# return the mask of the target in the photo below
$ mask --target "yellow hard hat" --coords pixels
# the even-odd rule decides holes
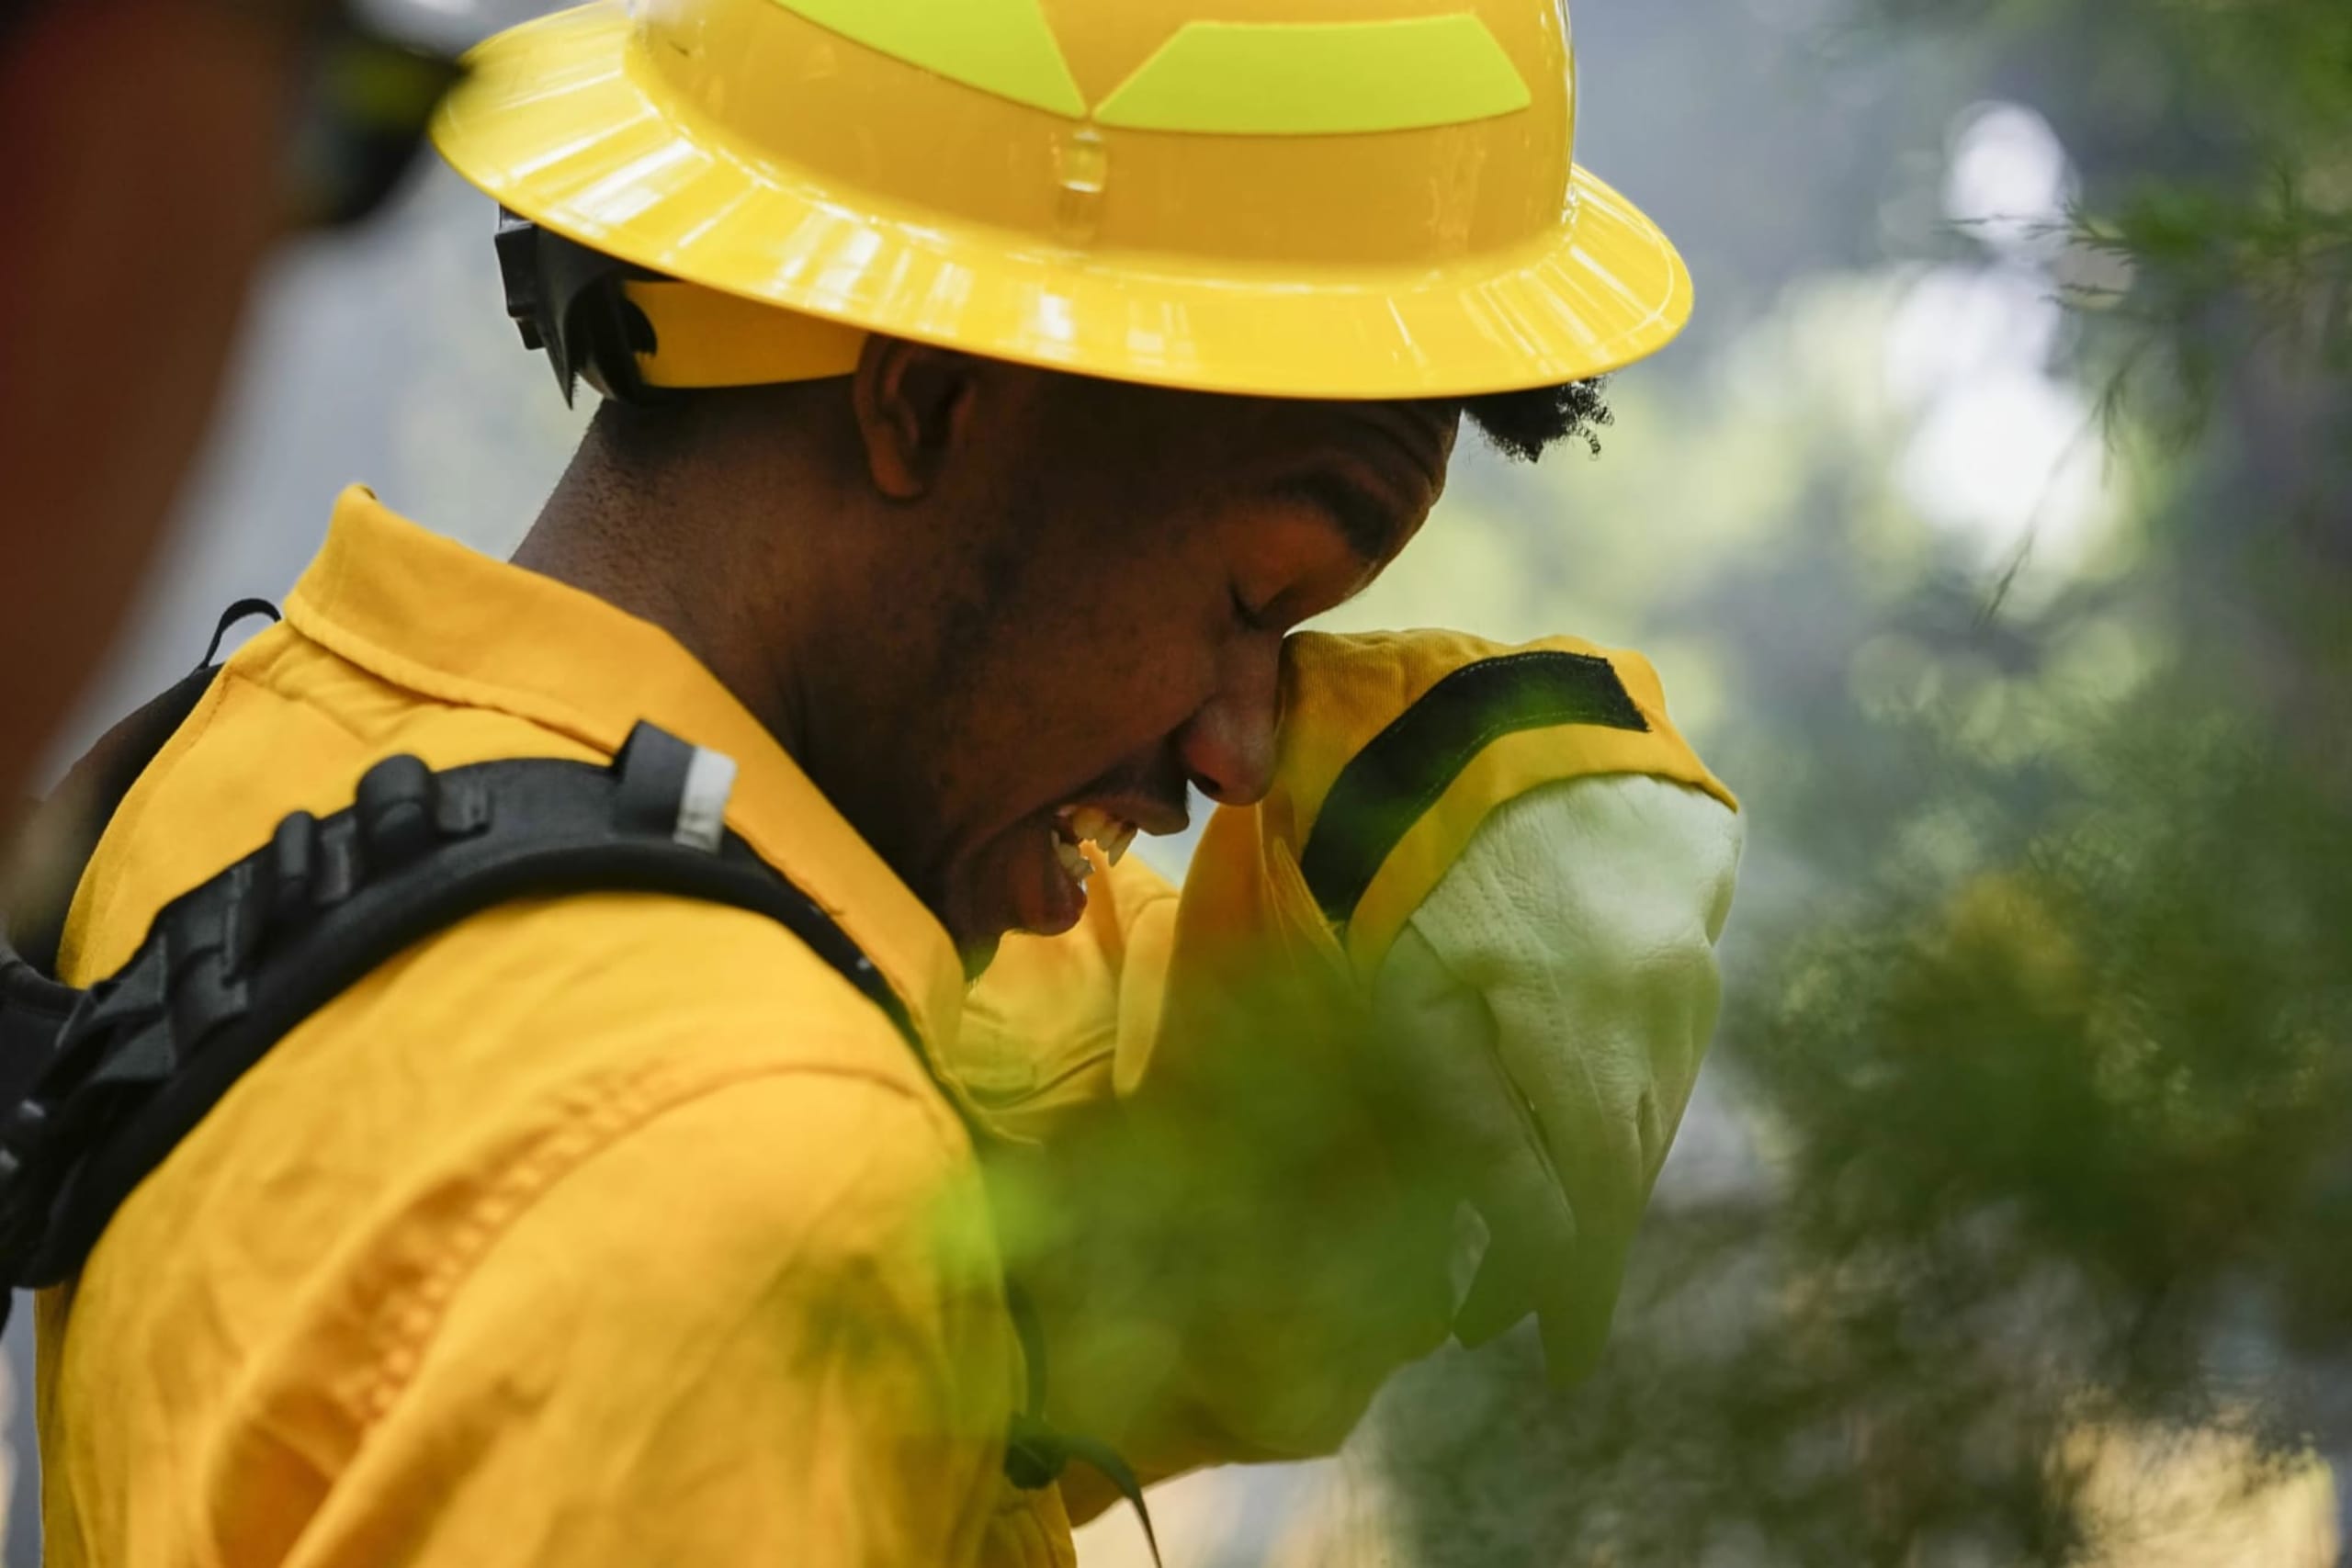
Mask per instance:
[[[1227,392],[1362,399],[1477,394],[1585,379],[1655,352],[1680,329],[1691,305],[1688,272],[1667,238],[1618,193],[1574,164],[1575,73],[1564,0],[639,0],[563,12],[490,39],[436,118],[435,141],[458,171],[545,231],[657,275],[626,290],[652,331],[640,367],[652,386],[738,385],[846,372],[868,331],[1103,378]]]

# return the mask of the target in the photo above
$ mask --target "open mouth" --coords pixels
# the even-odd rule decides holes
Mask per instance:
[[[1138,831],[1135,824],[1093,806],[1061,807],[1053,820],[1053,847],[1060,867],[1077,887],[1082,890],[1093,866],[1080,846],[1085,842],[1093,842],[1108,865],[1117,865]]]
[[[1066,806],[1051,814],[1042,835],[1051,853],[1035,861],[1022,856],[1029,869],[1015,876],[1012,890],[1012,929],[1051,937],[1072,929],[1083,919],[1088,904],[1087,882],[1098,864],[1117,864],[1138,831],[1136,823],[1097,806]]]

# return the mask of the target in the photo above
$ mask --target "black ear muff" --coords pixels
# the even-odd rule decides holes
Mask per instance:
[[[666,391],[647,385],[639,369],[637,355],[656,350],[655,333],[644,313],[627,299],[624,285],[633,279],[659,279],[662,275],[616,260],[547,231],[524,217],[501,209],[495,240],[509,317],[515,322],[526,348],[544,350],[568,404],[573,400],[575,383],[583,379],[603,397],[641,407],[665,400]]]

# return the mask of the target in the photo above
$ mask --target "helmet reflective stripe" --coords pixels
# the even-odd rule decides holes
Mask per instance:
[[[1083,117],[1086,107],[1036,0],[776,0],[787,9],[865,46],[955,81],[1021,103],[1074,118]]]
[[[1476,13],[1326,22],[1187,21],[1092,111],[1102,124],[1168,131],[1260,135],[1365,133],[1461,123],[1523,109],[1532,96],[1510,60]],[[1089,112],[1036,0],[776,0],[786,8],[859,43],[956,82],[1072,118]]]
[[[1522,110],[1532,101],[1528,87],[1485,25],[1475,14],[1319,24],[1189,22],[1101,104],[1095,116],[1102,124],[1169,131],[1256,135],[1369,133],[1463,123]]]

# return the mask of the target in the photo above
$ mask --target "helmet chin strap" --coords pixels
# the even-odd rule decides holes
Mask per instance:
[[[658,404],[666,391],[686,389],[755,386],[845,376],[854,371],[867,333],[841,322],[672,278],[603,254],[502,209],[496,240],[508,310],[526,347],[544,350],[568,403],[582,379],[605,398],[634,404]]]

